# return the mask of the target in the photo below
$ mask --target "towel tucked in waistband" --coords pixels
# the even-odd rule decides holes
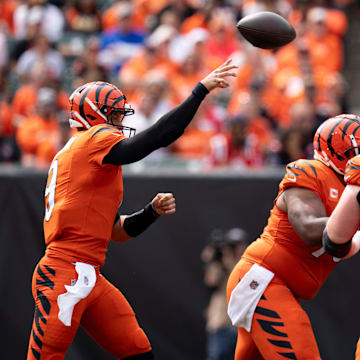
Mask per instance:
[[[233,290],[231,294],[228,306],[228,314],[234,326],[245,328],[249,333],[250,331],[254,312],[259,301],[263,293],[275,274],[263,267],[257,264],[254,264]]]
[[[58,317],[61,322],[66,326],[71,326],[71,322],[74,306],[82,299],[86,298],[90,293],[95,285],[96,281],[96,274],[95,270],[93,266],[85,263],[79,262],[75,262],[75,268],[78,275],[78,279],[74,285],[65,285],[67,292],[63,294],[59,295],[57,301],[59,309]]]

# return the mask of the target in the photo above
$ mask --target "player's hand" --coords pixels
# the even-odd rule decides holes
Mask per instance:
[[[200,82],[206,87],[208,91],[210,91],[216,88],[225,88],[229,86],[229,85],[228,81],[226,81],[225,77],[232,76],[236,78],[237,74],[234,70],[238,68],[238,66],[231,64],[232,60],[231,58],[224,63],[220,66],[214,70],[202,80]]]
[[[154,198],[151,203],[154,210],[157,214],[162,215],[167,215],[174,214],[176,211],[176,204],[174,196],[172,193],[158,193]]]

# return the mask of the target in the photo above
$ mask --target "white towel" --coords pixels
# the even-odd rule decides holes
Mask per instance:
[[[263,293],[275,274],[260,265],[254,264],[237,285],[231,293],[228,309],[228,314],[234,326],[245,328],[249,333],[250,331],[254,312],[259,301]]]
[[[73,310],[75,305],[82,299],[86,298],[90,293],[95,285],[96,281],[96,274],[95,270],[93,266],[85,263],[79,262],[75,262],[75,268],[78,275],[78,279],[74,285],[65,285],[67,292],[63,294],[59,295],[57,301],[59,309],[58,317],[61,322],[66,326],[71,326],[71,322]]]

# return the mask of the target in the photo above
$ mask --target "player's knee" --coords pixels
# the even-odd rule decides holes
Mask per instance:
[[[133,355],[125,358],[122,360],[154,360],[154,356],[152,351],[150,351],[145,353]]]

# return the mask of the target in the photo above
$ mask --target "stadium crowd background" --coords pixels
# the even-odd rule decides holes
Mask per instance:
[[[67,106],[69,94],[80,84],[97,80],[113,82],[123,90],[136,113],[124,122],[140,132],[189,95],[193,87],[204,75],[230,57],[240,66],[238,76],[226,91],[215,92],[208,96],[183,136],[169,148],[158,150],[142,162],[154,164],[196,164],[196,168],[205,172],[224,167],[233,169],[256,168],[281,165],[298,158],[312,157],[312,138],[315,130],[322,121],[331,116],[350,111],[347,104],[348,86],[342,73],[344,65],[344,39],[348,26],[348,19],[344,10],[353,0],[272,0],[135,0],[131,1],[93,0],[0,0],[0,162],[42,169],[47,169],[53,157],[73,133],[68,124]],[[262,10],[275,11],[288,19],[296,27],[297,37],[294,42],[276,51],[260,50],[243,41],[236,30],[235,24],[242,16]]]

